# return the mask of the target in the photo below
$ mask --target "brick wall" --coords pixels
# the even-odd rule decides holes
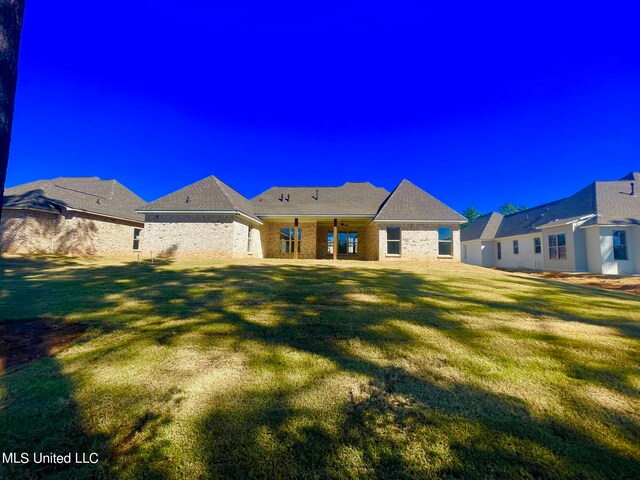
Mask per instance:
[[[57,254],[75,256],[119,256],[136,258],[137,254],[133,250],[133,237],[135,228],[142,228],[142,224],[112,219],[79,212],[65,212],[58,214],[26,210],[4,210],[0,227],[0,250],[3,252],[21,254]],[[144,231],[143,229],[140,244],[144,247]]]
[[[401,227],[401,256],[387,256],[387,239],[386,228],[390,224],[378,224],[379,240],[379,260],[410,260],[433,259],[451,259],[456,261],[460,261],[460,228],[458,224],[444,225],[446,224],[393,224]],[[452,257],[440,257],[438,254],[438,235],[437,228],[441,226],[447,226],[452,228],[453,245],[452,246]]]
[[[292,221],[289,223],[265,223],[263,230],[263,246],[264,256],[268,258],[293,258],[293,253],[280,253],[280,232],[282,228],[294,228],[294,222]],[[317,226],[315,222],[300,222],[299,226],[302,230],[299,258],[316,259],[316,230]]]
[[[356,227],[338,227],[338,232],[348,233],[351,232],[356,232],[358,235],[358,254],[339,254],[337,258],[342,259],[365,260],[367,257],[367,252],[366,247],[369,240],[365,226],[360,226]],[[328,234],[333,231],[333,226],[318,226],[317,233],[317,243],[316,258],[321,259],[333,259],[333,254],[327,253],[328,247]],[[335,244],[337,249],[337,241]]]

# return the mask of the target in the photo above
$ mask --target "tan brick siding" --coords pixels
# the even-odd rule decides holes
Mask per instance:
[[[134,228],[142,228],[142,224],[112,219],[79,212],[65,212],[58,214],[26,210],[4,210],[0,227],[0,250],[3,252],[21,254],[57,254],[75,256],[121,256],[135,258],[137,254],[133,250],[133,242]],[[141,247],[144,248],[144,229],[141,233]]]
[[[338,232],[345,232],[343,233],[356,232],[358,235],[358,254],[339,254],[338,259],[344,259],[363,260],[367,259],[367,253],[366,246],[369,241],[367,234],[367,230],[365,226],[360,226],[356,227],[338,227]],[[333,259],[333,254],[327,253],[328,245],[328,233],[333,231],[333,226],[319,226],[317,230],[317,245],[316,258],[321,259]]]
[[[392,224],[378,224],[379,238],[379,260],[410,260],[433,259],[451,259],[455,261],[460,261],[460,228],[458,224],[405,224],[400,223],[392,225],[401,227],[401,256],[387,256],[387,239],[386,228]],[[438,254],[438,235],[437,228],[441,226],[447,226],[452,228],[453,245],[452,246],[452,257],[440,257]]]
[[[294,228],[294,221],[287,223],[265,223],[263,230],[263,244],[264,256],[268,258],[293,258],[293,253],[280,253],[280,232],[282,228]],[[302,230],[299,258],[312,259],[316,258],[316,222],[300,222],[299,226]]]

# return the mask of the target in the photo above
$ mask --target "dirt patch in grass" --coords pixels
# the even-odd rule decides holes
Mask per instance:
[[[529,274],[535,277],[562,281],[580,285],[584,285],[619,291],[622,292],[640,295],[640,276],[607,275],[576,273],[524,271],[523,273]]]
[[[9,370],[19,367],[37,359],[56,354],[86,331],[86,326],[81,323],[68,323],[58,319],[44,318],[32,318],[23,320],[7,321],[0,324],[0,376]]]

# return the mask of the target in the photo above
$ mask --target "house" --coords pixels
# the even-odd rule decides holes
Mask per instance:
[[[633,172],[616,181],[597,181],[569,197],[505,216],[495,212],[479,217],[461,231],[462,261],[471,264],[492,267],[613,274],[627,274],[640,273],[640,195],[637,191],[640,172]]]
[[[403,180],[391,193],[368,182],[350,182],[334,187],[273,187],[250,200],[215,177],[210,176],[137,209],[145,218],[145,242],[151,256],[233,257],[316,259],[405,260],[438,259],[459,260],[459,228],[466,219],[407,180]]]
[[[7,189],[3,198],[2,220],[0,226],[0,251],[21,254],[58,254],[84,256],[94,255],[111,256],[133,256],[141,247],[141,237],[144,226],[144,217],[134,211],[146,204],[142,199],[115,180],[102,180],[96,177],[66,177],[52,180],[39,180]]]

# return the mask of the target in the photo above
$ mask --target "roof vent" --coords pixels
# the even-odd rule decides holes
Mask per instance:
[[[281,194],[279,199],[282,203],[284,200],[284,194]]]
[[[630,183],[631,191],[630,195],[632,196],[634,196],[636,195],[635,190],[635,184],[636,183],[632,182]]]
[[[286,201],[289,202],[290,198],[290,194],[287,194]]]
[[[314,198],[317,202],[319,198],[319,189],[316,189],[316,191],[315,196],[312,196],[312,198]]]
[[[190,203],[190,196],[187,196],[186,199],[186,203]]]

